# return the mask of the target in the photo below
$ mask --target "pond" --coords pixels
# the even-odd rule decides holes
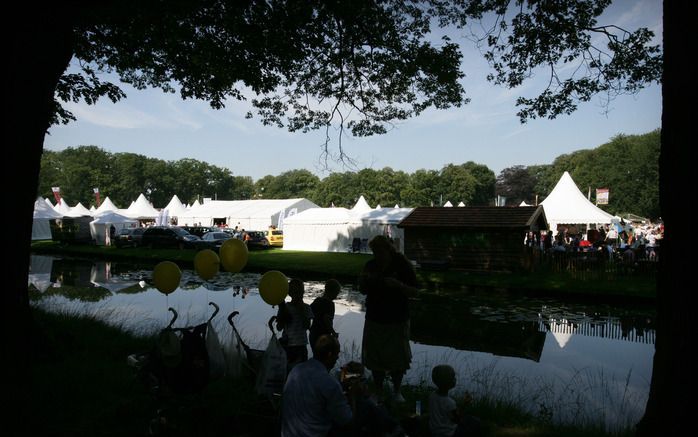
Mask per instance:
[[[574,304],[547,298],[529,298],[502,293],[477,293],[444,303],[442,299],[425,298],[411,303],[411,315],[413,363],[405,378],[406,383],[431,385],[430,372],[435,364],[451,364],[459,375],[455,395],[468,391],[474,395],[513,402],[525,410],[548,417],[557,422],[584,424],[602,424],[612,430],[634,425],[643,415],[649,391],[655,335],[655,310],[650,307]],[[79,260],[31,255],[30,298],[33,304],[52,311],[67,311],[91,315],[135,333],[152,334],[167,326],[171,319],[170,306],[178,312],[177,327],[203,323],[212,315],[211,301],[219,305],[220,313],[212,320],[221,341],[228,341],[233,333],[226,318],[233,310],[240,313],[233,320],[243,340],[254,349],[265,349],[271,334],[266,323],[277,311],[262,300],[256,288],[261,275],[250,273],[219,273],[213,281],[203,281],[194,272],[184,270],[179,289],[166,296],[151,285],[152,266],[112,262]],[[335,329],[339,332],[342,351],[339,363],[360,359],[361,338],[364,321],[364,298],[349,284],[345,284],[336,302]],[[324,283],[303,277],[305,284],[304,300],[309,303],[323,291]]]

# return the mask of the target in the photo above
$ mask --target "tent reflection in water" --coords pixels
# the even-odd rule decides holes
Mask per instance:
[[[111,225],[114,225],[115,229],[115,235],[118,235],[121,229],[136,227],[138,226],[138,220],[130,218],[111,211],[98,216],[97,218],[90,223],[90,229],[92,237],[97,245],[103,245],[105,242]]]

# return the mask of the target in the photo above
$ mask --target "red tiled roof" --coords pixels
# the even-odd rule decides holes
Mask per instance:
[[[530,207],[420,207],[416,208],[400,222],[399,227],[480,228],[504,228],[513,229],[528,228],[541,217],[546,224],[542,205]]]

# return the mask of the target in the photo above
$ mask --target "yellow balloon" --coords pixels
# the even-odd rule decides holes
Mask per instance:
[[[267,271],[260,280],[259,287],[260,295],[265,302],[271,305],[277,305],[283,302],[288,293],[289,284],[288,283],[288,278],[282,273],[278,271]]]
[[[204,249],[197,253],[194,258],[194,266],[197,273],[202,279],[207,280],[211,279],[218,273],[220,264],[219,256],[211,249]]]
[[[181,271],[178,266],[178,265],[170,261],[163,261],[156,265],[153,271],[153,283],[159,291],[167,295],[171,293],[177,289],[179,285],[181,277]]]
[[[223,268],[229,272],[236,273],[242,270],[246,264],[248,259],[248,248],[240,239],[232,238],[225,241],[220,248],[220,258]]]

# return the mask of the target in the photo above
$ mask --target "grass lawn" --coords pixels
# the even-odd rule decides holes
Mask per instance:
[[[33,308],[30,324],[21,328],[26,330],[30,339],[28,377],[12,380],[21,385],[20,399],[12,398],[13,406],[20,406],[19,413],[12,417],[16,422],[13,435],[69,436],[74,437],[170,435],[175,436],[257,436],[278,435],[279,419],[278,400],[273,403],[255,396],[251,377],[236,380],[226,378],[210,381],[203,393],[162,399],[155,398],[137,376],[136,369],[127,366],[128,354],[150,350],[155,338],[136,337],[91,318],[49,313]],[[632,434],[631,430],[609,434],[595,425],[567,426],[553,425],[546,416],[539,417],[523,412],[514,405],[489,399],[476,399],[465,411],[481,419],[484,436],[527,436],[532,437],[555,436],[623,436]],[[428,414],[427,401],[431,388],[424,386],[413,386],[402,389],[407,402],[399,405],[386,404],[391,415],[414,430],[410,436],[423,436],[427,425],[427,416],[413,417],[416,400],[421,400],[424,414]]]

